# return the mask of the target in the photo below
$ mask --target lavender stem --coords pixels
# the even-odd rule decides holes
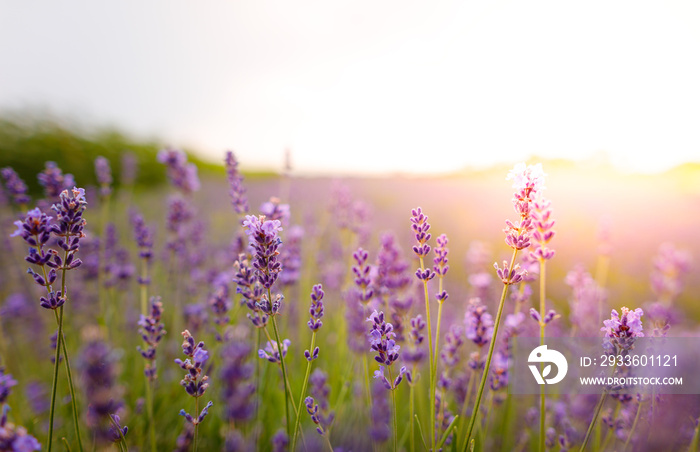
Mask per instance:
[[[479,388],[472,413],[465,441],[464,451],[466,452],[479,410],[480,405],[492,358],[495,345],[497,341],[497,337],[500,321],[502,315],[509,284],[505,283],[500,300],[496,318],[494,324],[493,332],[489,347],[489,351],[487,357]],[[510,271],[514,268],[515,260],[517,255],[518,249],[515,247],[513,253],[509,267]]]

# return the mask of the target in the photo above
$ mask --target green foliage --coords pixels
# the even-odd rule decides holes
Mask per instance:
[[[157,152],[165,146],[155,141],[137,140],[114,128],[104,127],[89,131],[83,130],[77,126],[65,124],[55,118],[26,115],[6,115],[0,118],[0,168],[11,166],[27,184],[31,193],[35,195],[42,192],[36,176],[44,167],[46,161],[57,161],[63,172],[73,174],[79,186],[97,185],[93,161],[100,155],[110,160],[115,187],[121,184],[122,158],[126,152],[133,154],[137,161],[136,186],[155,186],[166,182],[166,174],[162,165],[156,161]],[[191,151],[188,160],[196,163],[201,173],[208,174],[223,174],[223,166],[212,163],[204,162],[192,156]]]

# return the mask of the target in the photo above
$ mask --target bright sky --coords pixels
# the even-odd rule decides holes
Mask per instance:
[[[113,124],[141,137],[157,137],[175,146],[194,146],[219,161],[227,149],[233,149],[244,167],[281,167],[285,148],[290,147],[295,169],[306,172],[441,171],[522,160],[533,154],[581,159],[605,151],[618,166],[645,171],[664,169],[684,161],[700,161],[700,3],[692,1],[475,1],[349,0],[199,2],[164,0],[106,2],[23,2],[0,0],[0,104],[3,108],[42,107],[58,114],[68,114],[87,124]]]

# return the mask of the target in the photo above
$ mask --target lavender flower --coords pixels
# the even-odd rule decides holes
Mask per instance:
[[[324,314],[324,309],[323,302],[324,292],[321,283],[317,285],[313,286],[311,296],[310,318],[307,324],[312,332],[316,332],[322,325],[321,319]]]
[[[425,358],[426,354],[424,347],[420,347],[424,340],[423,331],[427,325],[420,314],[410,320],[411,329],[408,336],[408,342],[409,346],[403,353],[403,360],[409,363],[416,364],[420,362]]]
[[[491,340],[494,327],[494,322],[492,317],[487,311],[486,306],[482,304],[480,299],[476,298],[471,298],[465,316],[466,337],[480,347],[486,345]]]
[[[296,225],[289,228],[286,238],[285,246],[281,251],[280,258],[280,262],[285,271],[279,274],[279,278],[281,285],[286,286],[296,284],[299,280],[301,273],[302,261],[301,257],[302,249],[302,240],[304,236],[304,229],[300,226]]]
[[[432,235],[428,232],[431,226],[427,221],[428,217],[422,213],[422,209],[419,207],[412,210],[411,226],[418,244],[413,246],[413,250],[422,262],[424,257],[428,255],[431,249],[430,245],[427,244]],[[435,272],[428,268],[420,268],[416,271],[416,275],[419,280],[428,281],[435,277]]]
[[[52,200],[58,198],[61,192],[75,185],[74,177],[70,174],[64,174],[55,162],[49,161],[45,163],[45,169],[37,175],[39,183],[44,189],[45,195],[47,199]]]
[[[290,208],[288,204],[282,204],[279,198],[273,197],[271,199],[260,206],[260,211],[267,219],[280,221],[281,225],[285,227],[289,226],[290,216]]]
[[[277,279],[278,275],[282,269],[281,263],[278,261],[279,247],[282,242],[278,235],[282,229],[280,220],[266,220],[264,216],[254,216],[248,215],[242,224],[246,229],[246,233],[249,237],[254,250],[253,267],[255,268],[257,277],[259,281],[266,289],[270,289]]]
[[[542,170],[541,164],[527,166],[523,163],[519,163],[509,173],[506,180],[514,179],[513,187],[517,190],[513,198],[513,204],[516,212],[520,217],[520,221],[512,222],[506,219],[506,227],[504,230],[506,237],[505,241],[508,246],[516,250],[521,250],[527,248],[530,244],[530,234],[533,228],[531,214],[532,205],[536,194],[544,188],[544,174]]]
[[[58,236],[57,244],[66,254],[65,260],[61,259],[58,255],[55,255],[53,261],[47,262],[47,266],[57,269],[68,270],[76,268],[81,265],[80,259],[75,258],[75,253],[78,251],[80,239],[86,237],[83,231],[86,224],[83,214],[87,204],[84,189],[80,188],[73,188],[71,191],[65,190],[60,194],[60,202],[51,207],[57,213],[56,222],[51,225],[51,232]]]
[[[358,264],[352,267],[352,271],[355,276],[354,282],[359,290],[358,298],[363,305],[367,305],[371,299],[374,293],[373,289],[370,285],[371,280],[370,275],[371,268],[367,262],[369,256],[368,252],[359,247],[358,250],[353,253],[353,258]]]
[[[377,443],[381,443],[385,442],[389,439],[391,432],[389,425],[391,417],[391,413],[389,404],[387,398],[388,393],[385,389],[385,384],[376,381],[372,386],[372,404],[370,416],[371,420],[369,431],[370,438]]]
[[[446,234],[442,234],[436,238],[437,246],[435,252],[434,265],[433,269],[438,278],[443,278],[449,269],[448,260],[448,250],[447,246],[448,240]],[[441,303],[448,299],[448,295],[446,291],[442,290],[436,294],[436,298],[439,303]]]
[[[18,206],[22,207],[30,202],[30,198],[27,193],[28,189],[26,184],[24,182],[11,167],[5,167],[0,170],[0,175],[3,179],[5,188],[8,193],[12,198],[13,202]]]
[[[168,170],[168,177],[172,185],[179,189],[186,194],[190,194],[200,189],[200,182],[197,173],[197,167],[191,163],[187,163],[187,155],[182,151],[168,148],[160,151],[157,156],[157,160],[167,166]]]
[[[11,388],[17,385],[17,381],[13,378],[11,374],[4,374],[4,368],[0,368],[0,406],[6,403],[11,391]]]
[[[608,339],[604,344],[607,351],[616,354],[624,354],[630,351],[634,346],[635,338],[644,336],[641,318],[644,314],[643,310],[640,307],[631,312],[627,307],[621,307],[622,316],[616,310],[612,310],[610,319],[603,322],[604,326],[601,330]]]
[[[166,333],[164,326],[161,322],[161,318],[163,311],[162,304],[159,297],[151,297],[151,312],[149,316],[141,315],[140,319],[138,323],[141,336],[147,347],[145,350],[138,346],[137,349],[146,361],[144,373],[148,380],[152,381],[157,378],[156,357],[156,353],[157,347],[163,337]]]
[[[447,368],[452,368],[456,366],[460,359],[459,350],[463,343],[462,336],[463,332],[459,325],[452,325],[445,337],[445,341],[440,355]]]
[[[233,279],[237,285],[236,292],[242,295],[241,304],[245,304],[252,312],[247,314],[247,318],[251,321],[256,328],[262,328],[268,324],[269,316],[260,309],[260,303],[264,291],[262,286],[257,279],[256,273],[242,253],[234,264],[234,268],[235,274]]]
[[[410,274],[408,274],[409,267],[409,263],[403,259],[401,250],[396,243],[396,239],[394,235],[390,233],[385,233],[380,238],[380,248],[377,255],[377,261],[376,268],[377,274],[375,284],[379,289],[380,296],[392,296],[407,287],[411,282]]]
[[[368,335],[370,344],[370,350],[378,354],[373,358],[379,363],[390,367],[399,357],[400,346],[396,344],[392,324],[385,321],[383,312],[378,312],[375,310],[366,321],[372,322],[372,326]],[[404,375],[407,371],[405,366],[401,368],[399,374],[393,382],[390,382],[384,375],[382,366],[380,365],[379,370],[375,372],[374,378],[380,379],[387,389],[394,390],[402,380]]]
[[[214,323],[220,327],[228,324],[230,319],[228,313],[231,307],[231,303],[229,297],[229,288],[228,283],[230,280],[230,275],[226,272],[221,272],[216,278],[213,283],[213,289],[209,297],[208,303],[214,314]],[[217,338],[219,341],[223,339],[217,331]]]
[[[209,377],[203,374],[203,367],[209,357],[208,352],[204,349],[205,345],[203,341],[196,344],[195,340],[188,330],[181,332],[184,339],[182,346],[183,353],[188,357],[184,362],[176,358],[175,363],[179,365],[182,369],[188,372],[180,383],[188,394],[196,398],[201,397],[205,392],[209,385],[208,381]]]
[[[248,212],[249,208],[245,187],[243,185],[243,178],[238,169],[239,163],[232,151],[226,151],[225,162],[227,177],[229,185],[229,193],[235,212],[239,214]]]
[[[534,229],[532,236],[536,243],[535,250],[531,252],[532,256],[539,261],[550,260],[554,255],[555,251],[546,246],[556,234],[552,229],[555,224],[554,220],[550,219],[552,213],[551,202],[541,197],[533,203],[531,212],[533,221]]]
[[[95,159],[95,170],[98,183],[100,186],[100,197],[108,197],[111,193],[112,176],[110,164],[109,160],[104,157],[100,156]]]
[[[273,363],[281,363],[280,356],[278,347],[277,342],[273,341],[267,341],[266,345],[264,350],[260,349],[258,352],[259,357]],[[284,339],[281,344],[282,348],[282,358],[286,357],[288,351],[288,347],[291,345],[291,341],[288,339]]]
[[[272,438],[273,452],[285,452],[289,444],[289,438],[287,434],[284,430],[278,430]]]
[[[166,228],[169,232],[170,236],[166,244],[167,248],[176,253],[182,254],[186,251],[184,237],[185,227],[190,221],[194,215],[193,210],[188,201],[179,195],[169,196],[167,203],[168,205],[166,220]]]
[[[509,264],[507,261],[503,261],[503,268],[499,267],[497,263],[494,263],[494,267],[498,276],[504,284],[509,285],[517,284],[524,279],[525,275],[527,275],[527,271],[521,268],[519,264],[515,264],[512,269],[509,268]]]
[[[316,430],[319,434],[319,435],[324,436],[326,432],[325,431],[318,416],[319,408],[318,404],[315,403],[313,397],[309,396],[305,400],[305,406],[308,414],[310,415],[312,422],[317,425]]]
[[[564,282],[572,288],[572,296],[570,300],[570,322],[577,327],[579,335],[595,334],[592,331],[597,331],[595,326],[599,319],[598,308],[605,301],[606,295],[604,290],[600,287],[589,273],[585,271],[583,267],[579,265],[567,274]]]
[[[4,406],[0,420],[0,450],[4,451],[21,452],[29,452],[41,450],[41,446],[37,439],[27,433],[27,430],[23,427],[14,425],[13,423],[8,422],[7,417],[8,406]]]
[[[117,386],[116,356],[108,345],[102,338],[99,330],[93,328],[85,331],[83,335],[85,344],[80,354],[79,366],[82,371],[82,381],[88,403],[87,418],[87,424],[101,443],[111,442],[113,436],[110,432],[112,425],[110,416],[121,408],[123,403],[117,399],[121,396],[121,390]]]
[[[320,422],[320,426],[327,432],[332,425],[336,414],[330,410],[329,402],[330,386],[327,384],[328,376],[325,372],[318,368],[312,372],[309,380],[310,384],[310,392],[316,402],[319,409],[315,414]]]
[[[127,426],[121,427],[121,419],[119,415],[115,414],[111,414],[110,416],[112,424],[109,430],[109,434],[112,442],[117,443],[124,441],[129,429]]]
[[[247,360],[251,347],[245,341],[230,340],[225,345],[221,353],[223,365],[220,375],[223,389],[222,394],[225,405],[224,411],[228,419],[232,421],[245,421],[251,419],[255,411],[255,403],[253,399],[255,392],[255,385],[249,381],[253,375],[254,367]]]

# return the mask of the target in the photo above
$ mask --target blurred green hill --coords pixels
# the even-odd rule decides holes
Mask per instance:
[[[103,156],[110,161],[115,187],[122,183],[123,159],[124,154],[129,153],[136,159],[136,171],[135,186],[153,186],[165,183],[166,175],[163,165],[157,162],[156,155],[166,145],[153,141],[137,140],[114,128],[104,127],[88,131],[82,130],[77,126],[68,124],[55,118],[32,115],[5,115],[0,118],[0,168],[11,166],[27,184],[32,194],[41,193],[36,175],[44,168],[46,161],[57,161],[63,172],[73,174],[77,184],[82,186],[97,185],[94,163],[96,157]],[[206,175],[219,174],[223,175],[223,166],[197,159],[193,152],[186,150],[188,158],[197,165],[200,173]]]

